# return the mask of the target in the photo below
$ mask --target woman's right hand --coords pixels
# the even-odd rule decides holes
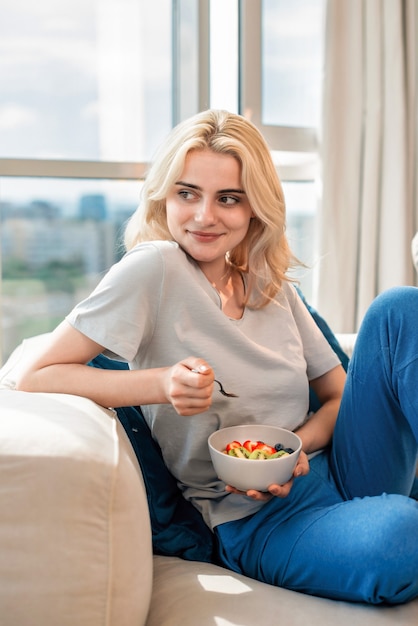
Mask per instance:
[[[212,398],[214,379],[214,373],[211,367],[203,360],[194,357],[190,357],[182,361],[165,370],[163,384],[167,400],[174,408],[179,415],[189,416],[205,412],[209,409],[212,403]]]

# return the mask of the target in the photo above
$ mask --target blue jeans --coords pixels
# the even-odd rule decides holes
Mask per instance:
[[[331,448],[311,460],[311,472],[307,476],[296,479],[290,495],[286,499],[273,498],[255,515],[218,526],[215,530],[221,562],[230,569],[278,586],[328,598],[371,603],[402,603],[418,596],[418,502],[409,497],[414,482],[418,444],[418,288],[398,287],[383,293],[372,304],[362,324],[349,370]]]

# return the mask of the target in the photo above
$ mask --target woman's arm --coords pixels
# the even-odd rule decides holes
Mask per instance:
[[[32,361],[22,373],[17,383],[17,390],[36,392],[65,393],[86,397],[105,407],[135,406],[149,404],[171,403],[180,415],[193,415],[207,410],[211,403],[214,374],[212,370],[202,359],[191,357],[170,367],[141,370],[103,370],[85,365],[93,358],[103,351],[103,346],[96,343],[64,321],[50,336],[50,341],[45,350]],[[190,370],[199,368],[201,373],[194,373]]]
[[[295,432],[299,435],[303,443],[303,450],[308,454],[316,451],[328,445],[332,437],[336,421],[341,400],[346,377],[343,367],[339,365],[320,377],[311,381],[311,386],[317,395],[322,405],[320,409],[309,418],[309,420]]]

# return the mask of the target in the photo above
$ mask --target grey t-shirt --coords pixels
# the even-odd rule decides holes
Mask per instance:
[[[255,422],[278,425],[293,430],[306,420],[309,402],[309,381],[325,373],[340,363],[291,284],[285,283],[274,302],[260,310],[245,309],[243,317],[238,320],[228,318],[223,312],[219,295],[195,262],[174,242],[155,241],[138,245],[113,266],[92,294],[72,311],[67,319],[76,329],[106,348],[106,354],[127,360],[131,369],[170,366],[189,356],[201,357],[209,363],[226,388],[240,397],[232,399],[226,398],[214,387],[212,406],[207,412],[189,417],[179,416],[170,404],[142,406],[143,413],[154,437],[160,445],[166,465],[176,478],[185,498],[191,500],[201,513],[209,526],[244,517],[258,510],[263,505],[246,497],[228,494],[214,472],[209,453],[207,439],[212,432],[222,427]]]

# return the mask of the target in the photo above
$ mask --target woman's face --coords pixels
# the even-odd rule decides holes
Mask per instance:
[[[238,160],[229,155],[215,153],[209,149],[190,151],[186,158],[183,171],[168,193],[166,200],[167,223],[172,237],[188,254],[194,258],[203,269],[223,272],[225,268],[225,254],[239,244],[246,235],[253,212],[241,184],[241,168]]]

